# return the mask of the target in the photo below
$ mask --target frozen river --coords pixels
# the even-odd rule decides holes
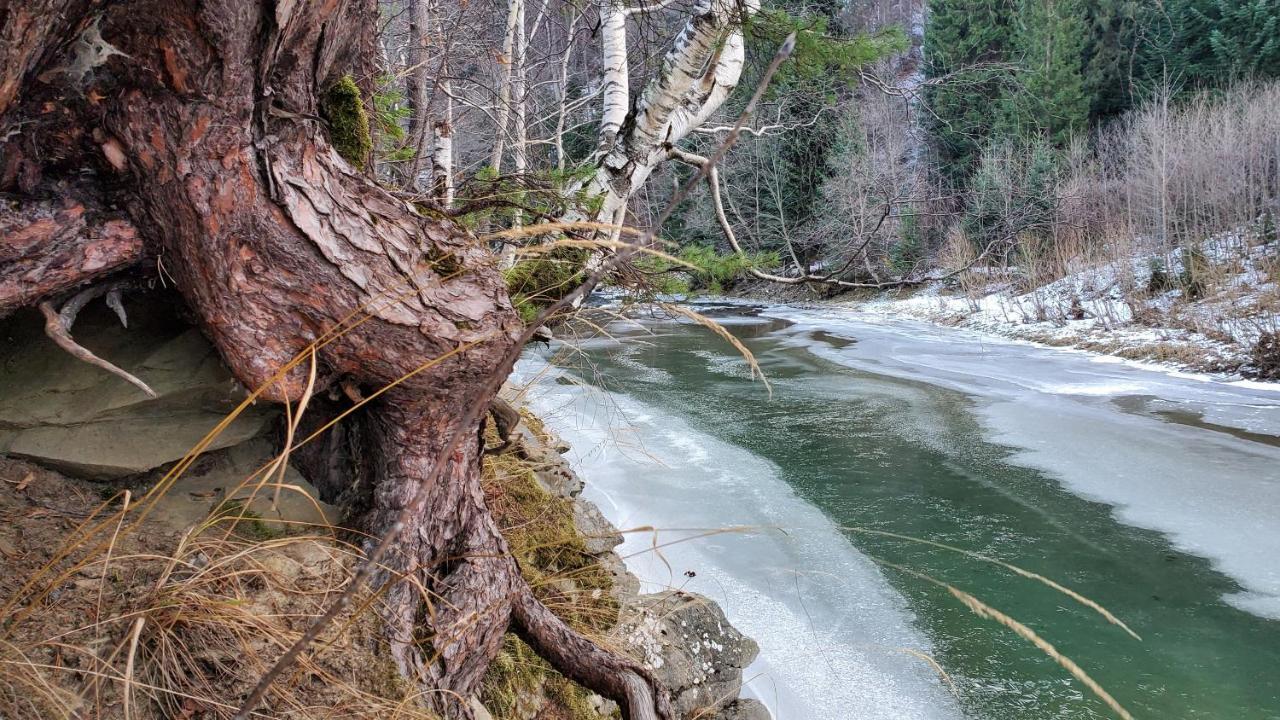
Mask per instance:
[[[770,380],[771,397],[734,349],[695,324],[658,319],[609,327],[614,340],[580,342],[575,350],[521,363],[534,409],[575,447],[570,457],[587,481],[587,493],[627,535],[628,564],[653,589],[675,585],[720,601],[732,622],[762,645],[761,659],[751,668],[749,692],[771,705],[777,720],[970,717],[994,720],[1111,717],[1108,710],[1048,659],[1011,632],[975,616],[919,573],[952,584],[1027,624],[1081,665],[1139,718],[1280,718],[1280,393],[1267,387],[1170,374],[1078,353],[1007,342],[923,324],[852,315],[849,311],[727,305],[702,307],[748,344]],[[1106,606],[1142,636],[1141,643],[1066,597],[995,566],[936,548],[860,532],[863,527],[961,546],[1052,577]]]

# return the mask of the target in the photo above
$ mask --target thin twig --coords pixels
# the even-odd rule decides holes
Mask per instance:
[[[74,341],[69,332],[70,328],[64,324],[64,320],[47,300],[38,305],[45,318],[45,333],[59,346],[78,359],[103,369],[133,384],[153,399],[158,395],[142,380],[113,364],[99,357]]]

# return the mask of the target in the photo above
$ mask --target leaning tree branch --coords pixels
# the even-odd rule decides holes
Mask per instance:
[[[856,282],[840,279],[833,274],[823,275],[806,273],[796,276],[784,276],[768,273],[749,265],[746,271],[755,278],[782,284],[814,283],[850,289],[874,289],[881,290],[916,286],[932,281],[944,281],[969,269],[987,257],[1001,241],[996,241],[989,244],[983,251],[964,266],[937,277],[905,278],[881,282]],[[748,259],[747,254],[737,239],[723,206],[718,170],[709,158],[670,146],[668,150],[669,157],[700,168],[708,184],[718,224],[732,250],[743,259]],[[887,210],[876,225],[877,231],[888,215]]]

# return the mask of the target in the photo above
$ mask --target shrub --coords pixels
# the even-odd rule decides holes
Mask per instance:
[[[1277,227],[1273,212],[1267,211],[1260,220],[1258,233],[1260,244],[1268,245],[1276,242],[1278,238]]]
[[[1150,262],[1149,270],[1150,272],[1147,288],[1148,293],[1154,295],[1166,292],[1174,288],[1174,284],[1166,268],[1164,261],[1158,258],[1154,258]]]
[[[1206,294],[1209,269],[1209,260],[1201,248],[1197,246],[1193,246],[1184,253],[1183,268],[1179,278],[1182,289],[1187,299],[1193,300],[1202,298]]]
[[[1263,332],[1253,347],[1251,354],[1252,361],[1257,377],[1275,380],[1280,380],[1280,331]]]

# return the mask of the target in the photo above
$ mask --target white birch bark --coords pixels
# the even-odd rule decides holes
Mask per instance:
[[[604,118],[616,117],[621,107],[624,113],[618,127],[627,126],[629,130],[601,149],[597,174],[583,185],[590,193],[602,195],[604,200],[598,217],[610,222],[620,218],[629,199],[643,184],[656,166],[668,157],[668,150],[718,110],[738,83],[745,59],[742,22],[759,8],[759,0],[701,0],[664,59],[658,74],[649,81],[631,116],[625,112],[629,99],[616,94],[610,101],[607,86]],[[623,21],[621,32],[625,49],[625,25]],[[602,30],[603,39],[610,36]]]
[[[527,93],[526,70],[527,46],[525,0],[517,0],[517,17],[515,21],[510,90],[513,107],[513,157],[516,175],[523,176],[528,170],[527,152],[528,133],[527,122]],[[520,219],[517,211],[517,227]]]
[[[441,204],[448,209],[454,201],[453,166],[453,153],[452,100],[446,102],[447,104],[443,119],[437,121],[434,127],[434,139],[432,151],[432,193]]]
[[[627,13],[620,0],[602,0],[600,11],[601,24],[602,62],[604,75],[603,88],[603,105],[599,135],[599,146],[602,151],[612,147],[629,110],[630,100],[628,55],[626,25]]]
[[[498,90],[499,94],[498,101],[495,136],[490,165],[500,174],[511,109],[511,85],[514,68],[514,54],[517,24],[523,24],[524,0],[508,0],[508,14],[501,57],[499,61],[504,67]]]

